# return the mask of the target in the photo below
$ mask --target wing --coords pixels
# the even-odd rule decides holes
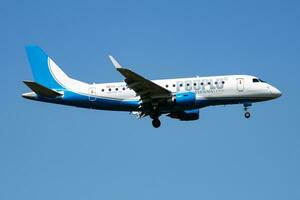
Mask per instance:
[[[117,70],[125,77],[125,81],[128,87],[135,91],[138,97],[139,95],[143,103],[154,102],[164,99],[170,98],[172,95],[171,91],[168,90],[158,85],[150,80],[145,78],[129,69],[123,68],[112,56],[108,56]]]

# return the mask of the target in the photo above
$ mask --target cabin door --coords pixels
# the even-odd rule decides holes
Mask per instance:
[[[90,87],[89,90],[89,101],[95,101],[96,99],[96,88],[94,87]]]
[[[237,78],[237,88],[238,92],[243,92],[244,90],[244,79],[242,78]]]

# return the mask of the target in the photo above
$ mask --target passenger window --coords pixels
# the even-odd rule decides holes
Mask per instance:
[[[196,84],[198,83],[194,83],[194,86],[198,85]]]
[[[184,86],[182,85],[184,84],[180,84],[180,87]]]
[[[177,85],[173,84],[173,88],[174,87]]]
[[[166,85],[166,88],[168,88],[168,85]]]
[[[225,84],[225,81],[222,81],[222,84]]]
[[[116,91],[118,91],[118,88],[115,88]]]
[[[111,91],[111,88],[109,88],[109,91]]]
[[[125,87],[123,87],[123,90],[125,90]]]

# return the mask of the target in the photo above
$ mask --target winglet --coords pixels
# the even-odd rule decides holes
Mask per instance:
[[[119,69],[123,67],[121,66],[110,54],[109,57],[111,61],[115,67],[115,68]]]

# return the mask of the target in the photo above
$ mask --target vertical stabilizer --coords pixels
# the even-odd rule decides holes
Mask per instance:
[[[44,86],[48,88],[55,89],[60,89],[64,88],[62,86],[53,75],[51,68],[49,65],[50,62],[53,62],[43,50],[38,46],[34,45],[29,45],[31,46],[26,46],[26,51],[29,62],[30,63],[32,72],[34,79],[35,82]],[[57,64],[55,66],[58,68]],[[63,73],[60,68],[61,73]],[[65,74],[63,76],[67,77]]]

